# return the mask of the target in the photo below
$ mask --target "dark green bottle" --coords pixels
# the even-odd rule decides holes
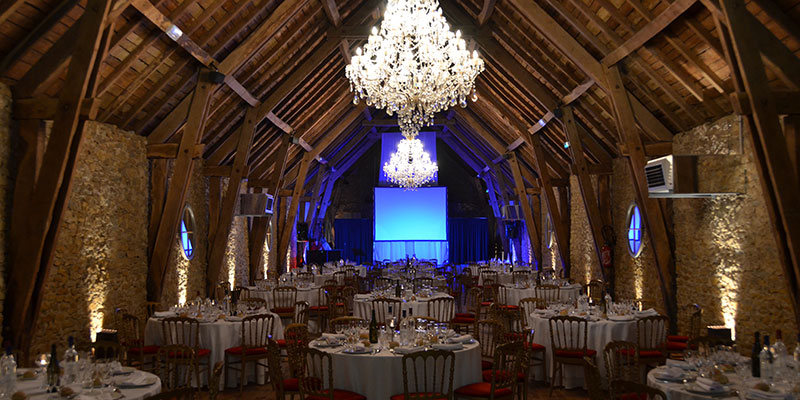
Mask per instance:
[[[375,312],[374,308],[372,311],[372,315],[371,320],[369,326],[369,339],[370,343],[374,344],[378,342],[378,325],[376,321]]]

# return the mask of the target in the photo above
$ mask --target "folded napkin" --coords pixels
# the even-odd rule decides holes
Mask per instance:
[[[654,372],[654,376],[659,379],[672,380],[682,379],[684,377],[685,373],[683,369],[672,367],[667,367],[665,368],[659,368]]]
[[[680,360],[667,359],[666,361],[666,365],[667,367],[678,368],[685,370],[691,370],[692,366],[688,363],[686,361]]]
[[[790,394],[775,392],[767,392],[756,389],[748,389],[744,397],[748,399],[759,400],[781,400],[785,399],[788,400],[792,398]]]
[[[155,311],[154,314],[155,317],[161,318],[165,318],[172,317],[176,316],[176,313],[171,311]]]
[[[695,383],[697,387],[701,389],[708,392],[720,392],[724,391],[724,387],[719,383],[708,378],[698,377]]]
[[[114,379],[116,385],[129,386],[139,386],[147,384],[149,380],[149,375],[142,373],[135,373],[128,376],[122,376]]]
[[[472,340],[474,336],[467,334],[465,335],[457,336],[449,338],[447,341],[449,343],[458,343],[460,344],[468,342]]]
[[[649,308],[649,309],[641,311],[636,311],[635,314],[636,315],[640,317],[653,316],[658,315],[657,310],[656,312],[653,308]]]
[[[394,349],[395,353],[400,354],[408,354],[420,351],[422,351],[426,348],[423,346],[401,346]]]
[[[356,294],[355,296],[354,294],[354,299],[361,300],[369,299],[372,296],[369,294]]]
[[[463,349],[463,344],[459,342],[457,343],[438,343],[432,344],[432,348],[439,350],[441,350],[454,351]]]

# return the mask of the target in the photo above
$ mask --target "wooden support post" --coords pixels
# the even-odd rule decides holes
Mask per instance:
[[[4,322],[10,334],[8,338],[27,353],[42,299],[42,288],[49,272],[54,248],[57,243],[62,214],[69,200],[76,157],[80,148],[83,125],[80,115],[82,104],[90,90],[90,82],[97,71],[94,67],[110,7],[111,0],[89,0],[82,16],[76,24],[80,39],[75,45],[64,85],[59,96],[59,107],[54,117],[54,123],[42,161],[42,166],[30,199],[24,207],[15,208],[11,220],[18,222],[10,228],[10,266],[8,274]]]
[[[250,273],[251,279],[254,279],[263,268],[263,255],[267,232],[271,221],[275,221],[272,224],[272,238],[278,237],[278,225],[276,216],[279,212],[282,204],[279,200],[279,191],[286,168],[288,151],[291,144],[291,137],[287,135],[279,138],[280,142],[274,157],[273,184],[267,188],[268,193],[274,195],[273,215],[269,216],[254,218],[250,233]],[[276,260],[275,255],[276,250],[273,245],[270,249],[269,260]]]
[[[167,187],[169,163],[168,159],[152,159],[151,182],[151,191],[150,195],[151,201],[151,211],[148,229],[148,255],[152,255],[154,245],[158,227],[163,211],[164,204]]]
[[[509,166],[512,172],[514,180],[514,187],[523,216],[530,244],[536,248],[535,243],[541,243],[540,231],[534,218],[522,176],[522,167],[518,159],[517,152],[513,151],[509,160]],[[534,256],[537,260],[541,259],[540,246],[538,251],[534,251]]]
[[[530,204],[534,222],[539,229],[539,239],[531,243],[533,255],[536,267],[539,271],[541,269],[543,250],[543,239],[547,228],[542,221],[541,196],[539,195],[530,195]]]
[[[317,214],[319,201],[321,196],[320,191],[324,179],[330,176],[330,172],[321,164],[318,168],[317,173],[312,191],[312,199],[309,206],[310,208],[305,221],[309,226],[309,240],[313,240],[314,236],[314,230],[313,225]]]
[[[308,170],[313,158],[309,156],[313,153],[306,153],[300,163],[294,189],[292,194],[290,203],[285,220],[282,224],[279,243],[277,248],[278,254],[278,266],[285,261],[284,256],[289,248],[289,244],[293,228],[298,211],[300,198],[303,194],[304,184]],[[290,265],[286,265],[284,271],[289,269]]]
[[[212,295],[224,260],[230,230],[239,196],[242,178],[244,178],[247,171],[247,162],[250,153],[250,149],[256,128],[263,116],[258,114],[258,108],[249,107],[238,132],[239,139],[227,187],[224,193],[214,236],[210,247],[211,249],[208,266],[207,281],[207,294]]]
[[[786,116],[784,119],[784,130],[786,138],[787,148],[789,151],[789,157],[794,169],[796,175],[800,177],[800,114],[792,114]]]
[[[182,135],[179,146],[178,156],[174,162],[173,173],[167,193],[163,212],[159,222],[152,254],[151,254],[148,273],[148,298],[152,301],[160,301],[166,269],[185,202],[187,190],[191,180],[192,172],[197,162],[192,156],[192,149],[200,140],[206,118],[207,107],[214,85],[210,81],[210,71],[204,70],[198,76],[197,85],[193,93],[186,126]]]
[[[564,226],[554,192],[549,170],[546,166],[544,152],[538,134],[534,135],[529,135],[529,141],[534,156],[535,168],[538,169],[541,195],[547,207],[548,213],[552,222],[558,250],[565,276],[569,276],[570,270],[570,261],[568,255],[568,226]],[[566,203],[563,209],[568,210]]]
[[[671,249],[671,239],[667,232],[666,221],[659,202],[655,199],[649,198],[647,184],[644,170],[646,162],[643,143],[635,124],[634,113],[618,67],[613,65],[607,71],[607,77],[611,95],[615,108],[617,125],[627,147],[629,154],[628,158],[636,191],[639,208],[647,227],[646,231],[650,239],[650,243],[654,250],[657,270],[659,274],[664,306],[671,320],[671,329],[675,329],[677,321],[677,306],[674,294],[674,262]]]
[[[319,210],[316,215],[316,219],[312,221],[314,236],[315,239],[319,239],[323,237],[324,231],[324,221],[328,206],[330,205],[333,188],[338,176],[335,172],[329,174],[321,199]]]
[[[602,218],[592,182],[589,173],[589,169],[585,157],[581,138],[578,133],[577,125],[573,111],[571,106],[562,107],[563,116],[561,117],[570,146],[572,158],[573,168],[578,181],[589,223],[597,256],[599,270],[600,270],[604,281],[608,282],[604,270],[600,261],[602,258],[601,251],[603,244],[602,231],[602,227],[607,224]]]
[[[745,89],[749,98],[752,115],[747,118],[754,152],[775,238],[794,310],[797,326],[800,327],[800,189],[797,184],[798,178],[786,141],[781,134],[781,128],[776,106],[770,88],[764,65],[760,53],[769,54],[766,47],[771,47],[770,43],[764,43],[750,34],[759,23],[747,9],[741,0],[721,0],[721,7],[729,29],[728,50],[734,53],[727,55],[731,63],[736,62],[733,73],[739,75],[735,81]]]

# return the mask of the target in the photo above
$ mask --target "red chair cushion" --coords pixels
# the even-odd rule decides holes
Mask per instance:
[[[489,398],[491,394],[491,383],[481,382],[460,387],[455,390],[455,394],[464,396],[475,397],[484,397]],[[495,390],[494,395],[496,397],[508,396],[512,394],[512,390],[509,388],[500,388]]]
[[[128,349],[128,352],[134,354],[153,355],[158,353],[159,347],[157,346],[144,346],[142,347],[132,347]]]
[[[283,379],[283,385],[284,391],[300,392],[299,391],[299,382],[298,378],[291,378],[287,379]]]
[[[329,309],[330,308],[326,305],[322,305],[320,306],[313,306],[309,307],[309,310],[312,311],[328,311]]]
[[[483,381],[490,383],[493,375],[495,372],[499,378],[505,380],[508,376],[508,371],[502,370],[498,371],[490,370],[483,370],[482,373]],[[525,382],[526,377],[524,373],[520,372],[517,375],[517,382]]]
[[[620,394],[618,397],[619,400],[646,400],[648,399],[647,394],[643,393],[627,393],[623,394]]]
[[[294,313],[294,308],[292,307],[275,307],[277,308],[272,308],[271,311],[277,314],[283,314]]]
[[[475,314],[473,313],[456,313],[455,316],[457,318],[475,318]]]
[[[334,400],[366,400],[366,397],[356,393],[344,390],[334,389]],[[311,396],[307,396],[305,400],[328,400],[328,397]],[[327,389],[324,393],[328,393]]]
[[[555,356],[559,357],[574,358],[582,358],[586,356],[592,357],[596,355],[596,351],[588,348],[585,352],[581,351],[555,350]]]
[[[481,304],[482,307],[487,307],[492,306],[490,305],[494,303],[491,301],[485,301],[481,302]]]
[[[481,369],[484,370],[491,370],[494,362],[486,360],[482,360],[481,363]]]
[[[642,358],[658,358],[666,356],[660,351],[656,350],[643,350],[639,352],[639,357]]]
[[[690,341],[688,336],[678,335],[668,335],[666,340],[673,342],[686,342]]]
[[[542,351],[546,350],[546,347],[542,345],[536,343],[532,343],[526,342],[524,344],[525,349],[528,350],[536,352],[538,351]]]
[[[515,305],[502,305],[501,308],[507,310],[519,310],[519,306]]]
[[[197,349],[195,352],[197,358],[201,358],[210,355],[211,351],[208,349]],[[188,354],[183,353],[169,352],[168,354],[168,358],[183,358],[184,356],[188,356]]]
[[[435,392],[423,392],[421,393],[410,393],[409,396],[410,399],[418,398],[424,395],[425,397],[432,396],[442,396],[434,400],[447,400],[447,397],[445,395]],[[391,396],[391,400],[406,400],[405,394],[399,394],[397,395]]]
[[[267,349],[262,347],[263,348],[250,348],[246,350],[246,355],[250,356],[253,355],[267,355]],[[229,348],[225,350],[225,354],[237,355],[241,356],[243,352],[241,345],[236,347]]]
[[[475,318],[457,317],[452,320],[452,323],[461,324],[474,324],[475,322]]]
[[[668,341],[667,344],[667,349],[670,351],[682,351],[687,349],[688,347],[688,343],[680,342],[676,342]]]

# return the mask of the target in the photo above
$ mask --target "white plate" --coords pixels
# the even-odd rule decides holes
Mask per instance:
[[[726,397],[730,395],[730,389],[723,387],[722,391],[708,391],[701,388],[694,383],[689,383],[684,386],[685,389],[691,393],[700,394],[712,397]]]
[[[633,321],[635,318],[631,315],[624,315],[620,316],[609,316],[608,319],[612,321],[621,322]]]
[[[154,376],[147,376],[142,383],[135,383],[127,381],[121,381],[116,384],[116,386],[122,389],[127,388],[137,388],[149,386],[155,384],[158,380],[158,378]]]
[[[124,375],[128,375],[136,371],[136,369],[131,367],[121,367],[121,369],[112,373],[112,375],[117,376]]]
[[[363,348],[365,349],[346,349],[342,351],[342,353],[349,354],[366,354],[371,353],[372,350],[367,348]]]
[[[339,343],[331,344],[326,341],[317,341],[313,342],[314,346],[320,348],[328,348],[339,347],[343,344]]]

